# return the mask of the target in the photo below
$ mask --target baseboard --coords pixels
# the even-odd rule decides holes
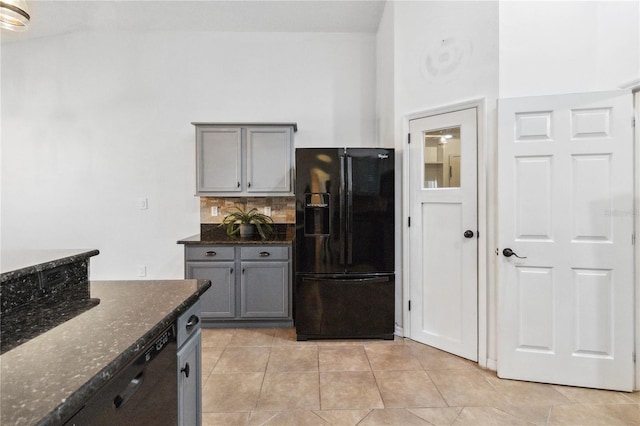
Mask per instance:
[[[395,329],[394,334],[397,336],[401,337],[405,337],[403,327],[398,324],[395,324]]]

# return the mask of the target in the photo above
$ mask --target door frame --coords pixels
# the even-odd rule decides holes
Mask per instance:
[[[487,129],[486,98],[479,98],[445,106],[439,108],[419,111],[403,116],[402,131],[403,156],[402,191],[403,203],[402,226],[403,245],[402,276],[402,288],[403,336],[408,337],[411,326],[408,305],[410,293],[410,269],[411,261],[408,223],[411,195],[409,191],[409,158],[407,146],[411,120],[475,108],[477,112],[477,164],[478,168],[477,185],[477,212],[479,237],[478,248],[478,346],[478,364],[482,367],[496,370],[495,362],[490,362],[488,358],[488,325],[489,317],[488,307],[489,297],[487,285],[490,261],[489,254],[494,238],[492,224],[488,222],[490,217],[488,209],[488,178],[493,162],[488,156],[487,144]]]
[[[635,225],[634,229],[635,243],[634,247],[635,255],[635,265],[640,265],[640,159],[640,77],[618,86],[620,90],[629,90],[633,96],[634,126],[633,132],[634,144],[634,210],[633,212]],[[640,268],[636,266],[634,271],[635,281],[635,328],[635,391],[640,390]]]
[[[635,183],[635,201],[634,205],[635,237],[635,266],[640,264],[640,249],[638,249],[640,237],[640,80],[637,80],[635,87],[632,91],[634,104],[634,141],[635,161],[634,165]],[[635,275],[635,292],[636,296],[635,313],[636,340],[635,343],[635,366],[636,370],[635,379],[635,390],[640,390],[640,292],[640,268],[636,266],[634,271]]]

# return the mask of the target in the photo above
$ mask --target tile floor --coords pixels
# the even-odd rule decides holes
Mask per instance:
[[[480,368],[474,363],[407,339],[350,341],[318,341],[296,342],[294,329],[204,329],[203,334],[202,364],[203,384],[203,425],[496,425],[640,425],[640,393],[625,393],[504,380],[498,379],[495,373]]]

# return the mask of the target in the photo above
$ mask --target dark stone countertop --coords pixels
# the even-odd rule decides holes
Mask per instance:
[[[225,229],[213,224],[201,224],[201,233],[177,241],[178,244],[193,245],[261,245],[292,244],[296,234],[295,225],[291,224],[276,224],[274,232],[268,235],[266,239],[262,239],[258,234],[250,238],[232,237],[228,236]]]
[[[99,303],[80,314],[0,356],[1,373],[0,390],[0,424],[15,425],[58,425],[79,409],[94,392],[102,386],[117,372],[137,356],[142,348],[161,331],[196,302],[202,293],[211,286],[209,280],[150,280],[146,281],[94,281],[90,283],[90,294],[92,299],[99,299]]]
[[[44,270],[79,261],[99,254],[99,250],[77,249],[53,249],[51,250],[5,250],[0,253],[0,270],[1,282],[3,282]]]

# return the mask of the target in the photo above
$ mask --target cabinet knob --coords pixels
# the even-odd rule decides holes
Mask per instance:
[[[196,315],[191,315],[186,324],[186,327],[187,331],[190,331],[193,327],[199,323],[199,317]]]
[[[240,188],[240,182],[237,182],[237,187]]]
[[[251,182],[248,182],[248,186],[250,189],[251,185]]]
[[[259,253],[260,257],[266,257],[270,256],[270,253],[265,251],[263,251]]]
[[[188,379],[190,371],[190,367],[189,363],[186,363],[185,367],[180,370],[182,373],[183,371]]]
[[[205,253],[205,257],[206,256],[212,257],[217,255],[218,254],[214,251],[208,251]]]

